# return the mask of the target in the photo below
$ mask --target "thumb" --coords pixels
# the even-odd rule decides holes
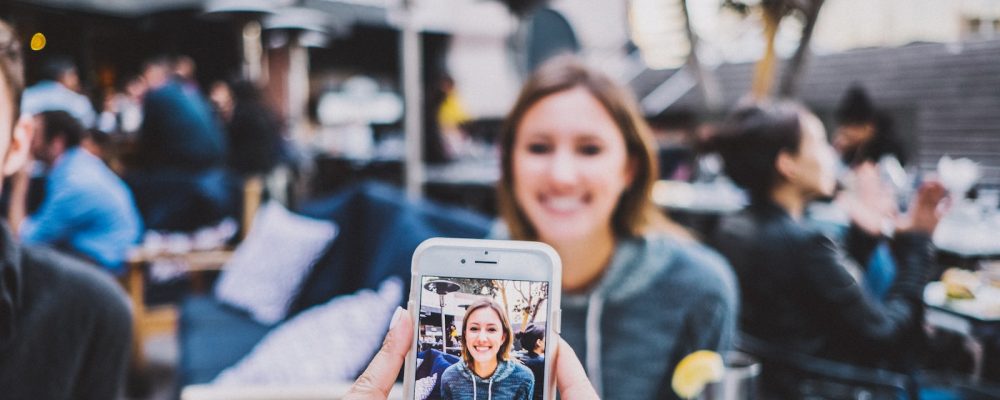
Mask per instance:
[[[383,400],[387,398],[403,364],[413,338],[413,330],[412,321],[408,313],[404,308],[397,307],[394,314],[387,334],[381,348],[362,375],[358,378],[344,398],[348,400]]]
[[[574,351],[561,337],[558,337],[558,345],[555,363],[555,371],[557,387],[561,398],[569,400],[582,400],[599,399],[598,395],[591,384],[581,363]]]

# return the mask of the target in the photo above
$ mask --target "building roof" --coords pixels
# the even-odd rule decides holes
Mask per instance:
[[[968,157],[981,164],[983,175],[980,183],[1000,187],[1000,39],[946,44],[936,43],[918,43],[900,47],[860,49],[834,54],[811,57],[804,68],[799,98],[829,123],[833,122],[830,117],[840,98],[852,83],[857,82],[865,86],[877,106],[887,110],[894,116],[899,134],[910,143],[911,159],[926,171],[934,170],[941,156]],[[725,106],[729,106],[750,91],[753,63],[720,65],[714,72]],[[631,84],[641,100],[675,71],[647,71],[632,80]],[[701,90],[692,89],[668,106],[664,111],[704,109]]]

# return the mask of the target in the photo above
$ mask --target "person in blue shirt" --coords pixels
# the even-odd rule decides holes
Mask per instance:
[[[23,245],[13,237],[7,223],[0,220],[0,386],[2,399],[54,399],[101,400],[122,398],[132,335],[132,321],[127,298],[121,287],[111,276],[84,262],[50,249]],[[21,116],[20,101],[23,88],[23,57],[17,33],[5,22],[0,19],[0,176],[7,177],[20,170],[30,157],[34,120],[29,116]],[[4,179],[0,179],[0,191],[4,188]]]
[[[128,187],[103,161],[80,146],[84,133],[82,126],[74,117],[63,111],[45,111],[36,116],[36,133],[31,145],[32,156],[48,168],[44,200],[35,213],[20,223],[19,235],[25,244],[46,244],[82,257],[102,266],[116,274],[121,274],[129,248],[138,242],[142,232],[141,220]],[[26,171],[15,182],[12,194],[12,206],[24,203],[27,182]]]
[[[44,111],[62,110],[71,114],[86,128],[92,127],[96,120],[96,114],[90,100],[84,95],[79,93],[81,88],[79,76],[75,65],[69,57],[58,55],[49,57],[42,69],[43,79],[34,85],[24,90],[21,102],[22,112],[33,116]]]

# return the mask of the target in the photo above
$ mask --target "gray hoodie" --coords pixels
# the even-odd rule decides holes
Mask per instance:
[[[442,375],[441,395],[444,399],[475,400],[530,400],[534,389],[534,377],[530,369],[516,361],[509,360],[500,362],[491,377],[487,379],[480,378],[471,371],[463,360],[447,368]]]
[[[728,350],[735,331],[738,307],[738,287],[729,264],[714,251],[696,242],[681,241],[666,233],[652,233],[642,237],[620,239],[610,264],[601,279],[590,288],[580,292],[562,294],[562,336],[583,360],[588,376],[603,399],[678,399],[671,389],[671,381],[675,367],[683,357],[695,351],[705,349],[721,352]],[[498,239],[509,238],[505,225],[501,222],[494,226],[491,236]]]
[[[589,377],[603,399],[677,399],[671,388],[671,380],[675,367],[683,357],[697,350],[725,351],[730,344],[735,329],[738,295],[736,281],[726,261],[713,251],[695,242],[683,242],[665,234],[651,234],[644,237],[620,239],[610,264],[603,277],[589,289],[582,292],[564,293],[562,303],[562,335],[584,362]]]

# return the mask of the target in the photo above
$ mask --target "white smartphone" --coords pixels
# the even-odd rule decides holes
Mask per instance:
[[[434,238],[423,242],[415,251],[412,261],[412,280],[408,305],[414,325],[414,339],[405,362],[404,383],[404,399],[413,400],[443,399],[525,400],[554,398],[553,355],[557,346],[553,335],[560,331],[561,260],[549,245],[535,242]]]

